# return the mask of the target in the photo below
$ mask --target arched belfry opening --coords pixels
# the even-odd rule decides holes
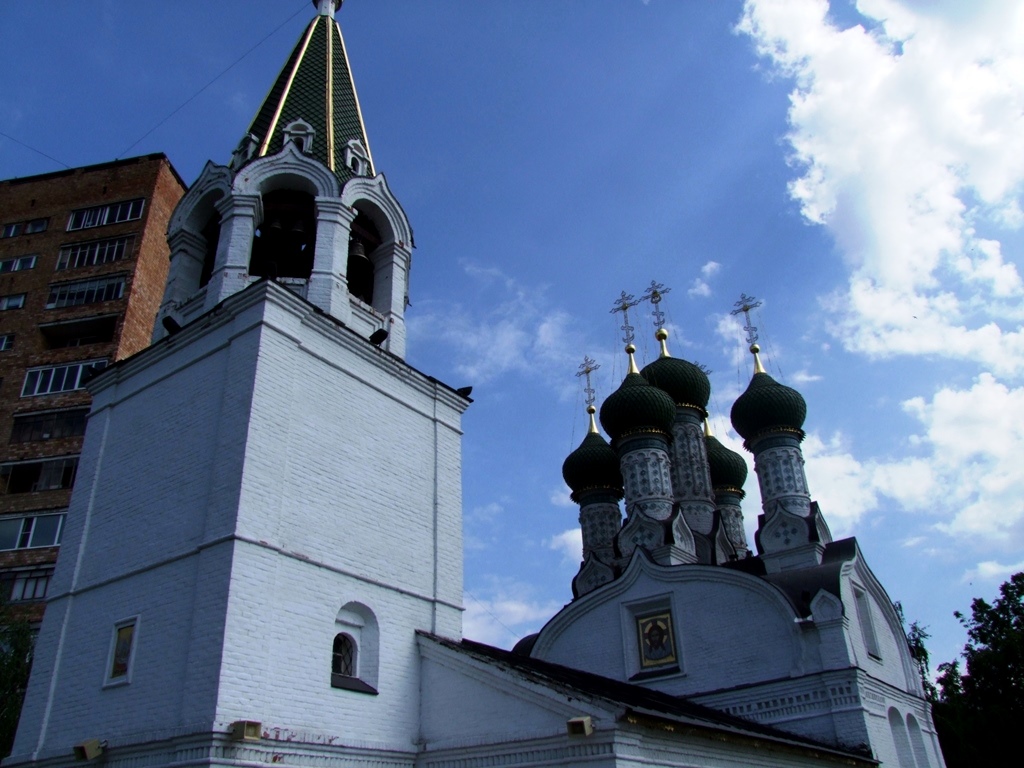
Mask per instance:
[[[290,190],[276,190],[263,194],[263,218],[254,233],[249,269],[249,274],[257,277],[273,277],[309,279],[313,266],[316,237],[316,216],[314,196],[306,192]]]
[[[360,211],[352,222],[347,265],[347,275],[350,294],[372,307],[374,300],[374,291],[375,269],[370,255],[381,245],[382,239],[378,229],[367,214]]]
[[[214,209],[200,233],[205,241],[205,246],[198,287],[202,288],[209,283],[215,264],[221,228],[221,215]]]

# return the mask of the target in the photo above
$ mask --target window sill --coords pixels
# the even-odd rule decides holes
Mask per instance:
[[[343,689],[373,695],[379,695],[376,689],[359,679],[359,678],[332,673],[331,678],[331,688]]]

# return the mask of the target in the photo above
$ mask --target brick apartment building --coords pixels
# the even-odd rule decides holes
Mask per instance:
[[[0,182],[0,593],[36,624],[41,620],[47,588],[54,569],[82,443],[91,396],[81,386],[95,371],[148,347],[168,270],[167,224],[186,186],[163,153]]]

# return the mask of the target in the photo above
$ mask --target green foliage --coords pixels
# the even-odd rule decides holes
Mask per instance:
[[[972,601],[970,618],[957,611],[956,616],[967,630],[968,640],[963,652],[963,672],[958,659],[938,665],[938,699],[934,706],[935,723],[948,767],[1003,764],[1007,756],[1016,753],[1016,729],[1024,719],[1024,572],[1014,575],[1000,587],[1000,596],[991,604],[979,598]]]
[[[896,601],[893,606],[904,629],[910,654],[916,665],[925,693],[927,701],[934,702],[938,696],[935,686],[931,681],[929,664],[930,659],[925,642],[931,635],[915,620],[907,627],[904,611],[900,602]]]
[[[28,622],[11,610],[6,602],[0,597],[0,759],[8,755],[12,747],[31,666],[34,636]]]

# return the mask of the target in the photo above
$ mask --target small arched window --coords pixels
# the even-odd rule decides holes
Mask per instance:
[[[376,695],[378,647],[379,638],[375,616],[367,607],[358,603],[349,603],[339,611],[336,618],[335,629],[344,629],[334,636],[331,661],[331,687]]]
[[[357,648],[351,636],[340,632],[334,639],[332,663],[332,676],[356,677]]]

